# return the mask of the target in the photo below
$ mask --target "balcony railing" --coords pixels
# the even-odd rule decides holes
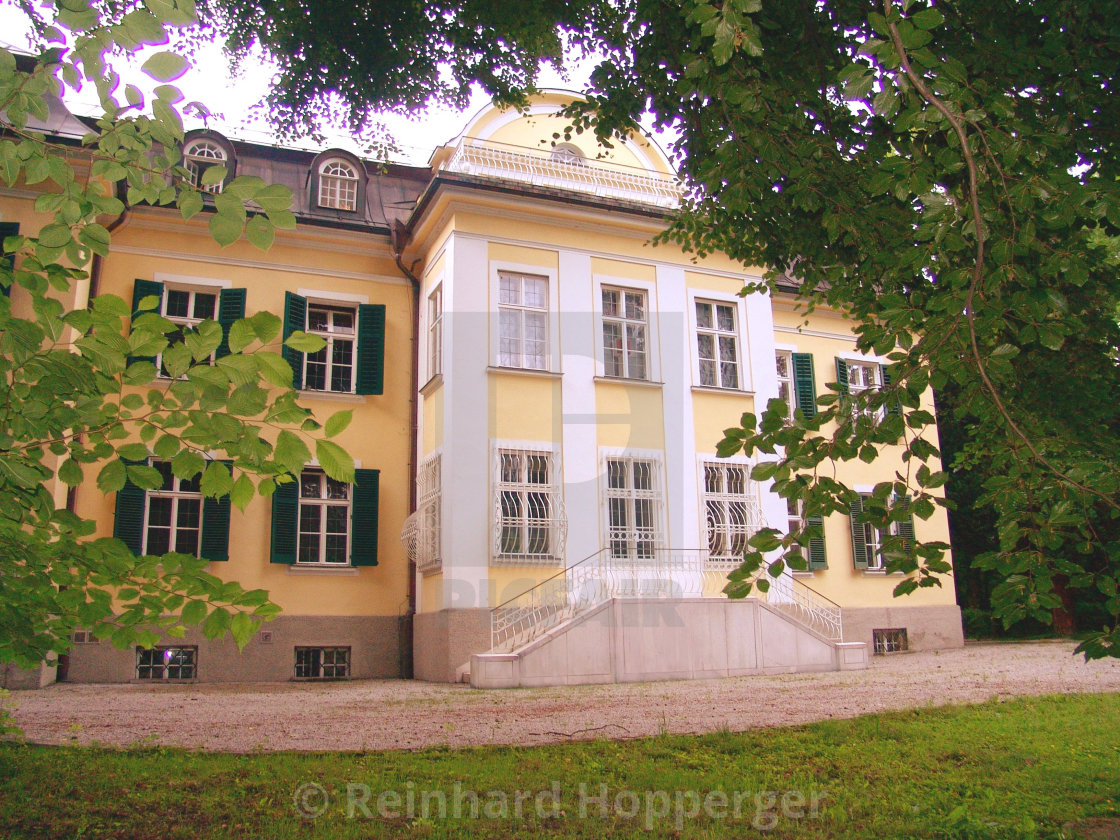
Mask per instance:
[[[681,181],[671,176],[651,173],[647,170],[599,160],[575,159],[569,156],[554,155],[550,149],[536,149],[465,137],[440,169],[486,178],[504,179],[540,187],[563,190],[671,209],[679,205],[682,195]]]
[[[511,651],[530,643],[561,623],[615,597],[667,598],[700,597],[722,597],[727,573],[726,564],[709,562],[706,550],[653,549],[647,556],[617,557],[604,548],[491,610],[492,652]],[[841,611],[839,606],[788,573],[776,579],[771,579],[768,592],[752,589],[752,595],[831,641],[841,641]]]

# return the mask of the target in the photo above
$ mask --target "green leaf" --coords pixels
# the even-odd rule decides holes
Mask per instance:
[[[253,357],[257,363],[260,374],[268,383],[281,387],[291,387],[293,380],[293,373],[289,364],[279,354],[259,351]]]
[[[262,251],[266,251],[272,246],[274,239],[274,226],[268,219],[260,215],[255,215],[248,220],[245,227],[245,234],[248,241]]]
[[[276,461],[290,473],[298,474],[311,458],[310,450],[300,437],[285,428],[278,433],[273,455]]]
[[[190,625],[197,625],[205,619],[208,613],[207,603],[202,600],[188,600],[184,606],[180,614],[180,620],[183,624]]]
[[[141,71],[155,80],[162,82],[170,82],[182,76],[189,68],[189,62],[183,57],[173,52],[165,51],[155,53],[141,65]]]
[[[257,621],[247,613],[239,612],[233,615],[230,624],[230,633],[239,649],[243,649],[251,640],[255,632],[257,625]]]
[[[81,465],[72,459],[66,459],[60,466],[58,472],[58,476],[61,481],[69,486],[74,487],[79,486],[83,480],[83,473]]]
[[[354,464],[352,458],[341,446],[328,440],[320,439],[316,441],[316,456],[321,466],[328,476],[340,481],[352,482],[354,475]]]
[[[352,420],[353,414],[352,408],[334,413],[326,422],[324,426],[324,432],[327,437],[334,437],[346,429]]]
[[[933,7],[929,7],[921,10],[910,16],[910,20],[918,29],[925,30],[930,30],[935,28],[944,22],[944,17],[938,9]]]
[[[202,210],[204,205],[202,194],[198,191],[190,189],[184,189],[179,193],[178,200],[178,204],[182,218],[187,221]]]
[[[240,510],[244,511],[255,496],[255,489],[252,481],[246,474],[242,473],[234,482],[230,492],[230,502]]]
[[[103,466],[98,474],[97,481],[98,489],[104,493],[118,492],[124,487],[127,473],[124,463],[118,459],[114,459]]]
[[[224,247],[236,242],[240,238],[243,228],[242,220],[226,215],[215,214],[210,218],[208,226],[212,236],[218,244]]]
[[[302,353],[313,353],[317,352],[325,347],[326,343],[324,339],[318,336],[309,334],[300,330],[295,330],[284,342],[285,346]]]
[[[224,165],[214,164],[206,167],[202,174],[200,181],[201,186],[213,186],[222,183],[225,179],[227,175],[227,170]]]
[[[203,494],[210,497],[217,497],[229,494],[233,487],[233,480],[229,469],[225,464],[218,461],[211,461],[203,472],[200,487]]]

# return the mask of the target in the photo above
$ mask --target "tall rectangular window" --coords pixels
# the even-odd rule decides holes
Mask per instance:
[[[861,494],[850,504],[850,520],[852,537],[853,559],[855,568],[876,571],[885,571],[888,564],[884,546],[888,538],[901,537],[904,549],[912,546],[915,538],[913,519],[910,515],[901,521],[891,521],[884,529],[877,528],[869,522],[861,521],[861,515],[868,505],[868,500],[872,498],[870,494]],[[893,506],[906,506],[910,503],[908,497],[894,497]]]
[[[703,464],[704,477],[703,502],[705,511],[709,563],[732,566],[740,564],[747,547],[747,542],[762,520],[757,492],[749,477],[749,466],[744,464],[731,464],[711,461]]]
[[[355,361],[356,337],[356,313],[354,307],[334,306],[311,303],[307,306],[307,332],[322,337],[326,342],[326,346],[317,352],[306,354],[303,380],[305,389],[348,393],[352,392]]]
[[[646,559],[654,557],[663,540],[662,527],[662,509],[663,501],[658,462],[650,458],[627,457],[608,457],[606,461],[606,478],[605,499],[607,508],[608,544],[611,556],[615,558]]]
[[[349,563],[349,530],[351,506],[351,485],[330,478],[320,470],[305,470],[300,477],[298,560],[298,564],[345,565]]]
[[[498,559],[525,562],[551,562],[558,559],[561,553],[560,542],[563,532],[563,520],[553,454],[546,450],[498,449],[498,472],[496,486],[496,504],[498,520],[496,554]]]
[[[143,554],[164,554],[172,551],[197,556],[199,555],[202,521],[203,500],[200,489],[201,474],[191,479],[183,479],[173,476],[170,462],[155,462],[151,465],[164,477],[160,488],[146,492],[146,510]]]
[[[606,376],[644,380],[649,379],[649,357],[648,340],[649,330],[646,292],[642,291],[602,287],[602,315],[604,370]]]
[[[700,382],[702,386],[735,389],[740,388],[740,365],[736,319],[736,308],[734,304],[695,300]]]
[[[778,388],[778,398],[786,403],[788,411],[787,418],[792,422],[796,405],[794,385],[793,355],[790,351],[776,351],[776,368]]]
[[[216,317],[219,296],[217,292],[207,292],[181,288],[165,287],[162,305],[162,315],[177,326],[173,332],[166,334],[171,345],[182,343],[186,332],[196,328],[202,321]],[[170,377],[163,363],[162,353],[156,362],[161,377]]]
[[[429,378],[442,374],[443,328],[442,319],[442,286],[438,286],[428,297],[428,344]]]
[[[501,271],[499,275],[499,300],[498,304],[499,338],[498,364],[503,367],[543,370],[547,369],[548,349],[548,306],[549,298],[547,277]]]

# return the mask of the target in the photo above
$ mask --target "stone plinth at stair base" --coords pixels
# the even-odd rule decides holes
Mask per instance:
[[[613,598],[555,628],[514,652],[476,654],[471,657],[470,682],[477,689],[711,678],[757,674],[861,669],[868,667],[868,646],[863,642],[848,643],[832,642],[774,608],[755,599],[731,600],[697,598],[669,599]]]

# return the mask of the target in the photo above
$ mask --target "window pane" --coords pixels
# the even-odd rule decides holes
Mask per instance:
[[[354,330],[354,311],[336,311],[332,312],[332,332],[347,334],[352,334]]]
[[[195,299],[193,317],[200,320],[207,319],[214,319],[217,296],[213,294],[199,293],[195,293]]]
[[[166,497],[149,496],[148,503],[148,523],[149,527],[170,527],[172,519],[172,513],[173,499]]]
[[[186,291],[173,289],[167,290],[167,297],[164,315],[168,317],[179,317],[184,318],[189,316],[190,293]]]
[[[645,316],[645,307],[644,294],[627,292],[625,295],[626,311],[626,318],[634,320],[644,320]]]
[[[620,314],[619,300],[620,294],[617,290],[603,289],[602,291],[603,311],[604,317],[616,317]]]
[[[698,301],[696,303],[696,311],[697,327],[701,329],[709,329],[712,325],[712,318],[711,305]]]
[[[320,473],[314,472],[303,472],[300,478],[301,496],[304,498],[319,498],[322,494],[322,480],[324,476]]]
[[[530,307],[546,309],[548,304],[547,285],[547,279],[538,277],[526,277],[524,280],[524,305]]]
[[[734,319],[734,310],[731,306],[725,305],[716,305],[717,326],[720,331],[731,332],[735,330]]]

